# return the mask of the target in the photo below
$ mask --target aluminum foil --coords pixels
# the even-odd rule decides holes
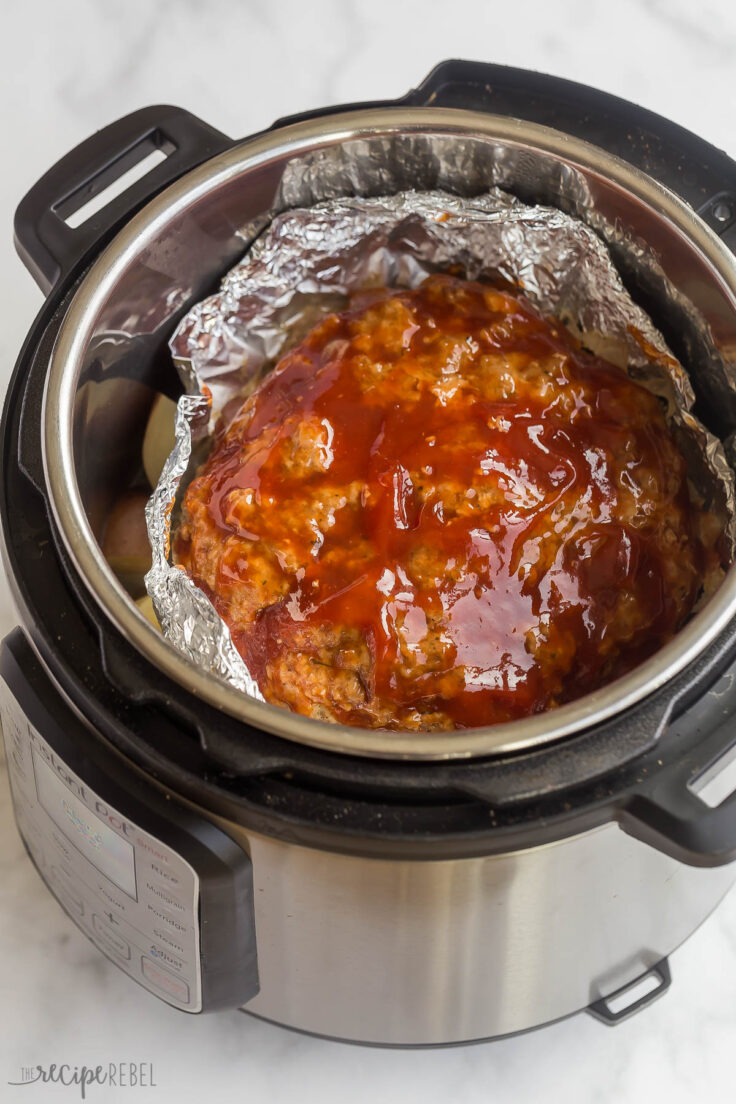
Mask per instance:
[[[232,641],[229,630],[207,597],[182,570],[174,568],[169,563],[171,518],[176,492],[191,466],[197,443],[205,438],[209,417],[209,400],[203,394],[183,395],[178,402],[175,430],[176,444],[165,465],[156,488],[146,507],[146,521],[153,554],[152,565],[145,582],[164,635],[186,655],[246,693],[263,700],[256,682],[250,675]]]
[[[589,226],[553,207],[527,205],[497,187],[470,200],[442,192],[406,192],[379,198],[338,198],[276,216],[238,264],[226,274],[218,292],[189,310],[171,339],[170,348],[187,393],[179,401],[175,445],[149,503],[146,514],[154,561],[145,581],[165,636],[190,658],[259,700],[263,697],[232,642],[229,631],[206,596],[170,560],[170,531],[176,520],[178,498],[209,448],[217,422],[232,399],[244,398],[287,349],[295,344],[321,316],[343,305],[351,293],[377,286],[415,287],[430,273],[452,269],[471,279],[504,279],[519,287],[536,308],[559,319],[583,336],[585,346],[626,368],[631,376],[662,398],[670,426],[687,461],[692,488],[704,505],[722,517],[731,555],[735,538],[734,477],[720,442],[693,415],[694,393],[688,376],[646,314],[630,299],[602,241]]]

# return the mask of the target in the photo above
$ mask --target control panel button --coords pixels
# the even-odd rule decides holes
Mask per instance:
[[[158,940],[163,943],[178,956],[183,956],[185,951],[180,942],[177,942],[170,933],[165,932],[160,926],[153,927],[153,933]]]
[[[14,747],[11,752],[11,756],[13,764],[17,773],[24,781],[28,780],[25,764],[18,748]]]
[[[183,1004],[189,1004],[189,987],[183,979],[175,976],[150,959],[144,956],[141,960],[143,975],[150,984],[172,998]]]
[[[179,886],[181,880],[172,872],[165,868],[163,864],[151,861],[151,871],[165,883],[172,888]]]
[[[61,853],[68,861],[72,861],[72,853],[69,847],[61,838],[58,832],[51,830],[51,837]]]
[[[149,903],[146,907],[150,914],[157,920],[166,925],[172,934],[178,934],[183,937],[189,929],[189,925],[176,917],[168,913],[161,908],[154,906]]]
[[[178,900],[172,887],[161,885],[148,879],[145,884],[146,891],[168,909],[174,913],[185,911],[185,906]]]
[[[96,884],[96,889],[103,901],[104,909],[102,914],[109,913],[112,908],[117,916],[125,916],[128,911],[125,903],[120,899],[114,896],[99,880]]]
[[[80,917],[84,915],[84,906],[81,899],[62,877],[59,871],[56,867],[52,867],[49,872],[49,880],[51,881],[53,890],[55,894],[68,911],[76,913]]]
[[[184,967],[182,961],[176,956],[163,947],[154,943],[150,946],[149,951],[150,955],[157,963],[165,966],[179,973]]]
[[[18,826],[20,833],[25,845],[37,867],[41,870],[47,866],[46,858],[43,851],[42,843],[36,830],[25,824],[19,822]]]
[[[127,941],[117,932],[112,927],[108,922],[103,920],[95,913],[92,918],[92,923],[95,934],[98,940],[103,947],[109,949],[122,959],[127,960],[131,958],[131,948]]]

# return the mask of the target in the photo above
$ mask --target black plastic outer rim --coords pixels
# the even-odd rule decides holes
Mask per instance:
[[[25,626],[48,672],[92,727],[90,737],[110,742],[137,766],[183,796],[260,832],[315,846],[369,854],[433,858],[517,850],[581,832],[616,818],[628,830],[689,861],[707,866],[736,856],[736,836],[708,852],[686,847],[657,830],[657,815],[638,818],[630,814],[633,798],[645,795],[656,812],[659,807],[650,795],[693,744],[692,731],[681,724],[678,739],[655,740],[676,702],[675,712],[697,709],[699,698],[733,660],[736,649],[736,626],[732,625],[701,659],[662,692],[654,721],[649,700],[603,731],[586,732],[543,751],[469,763],[406,765],[340,756],[306,749],[264,733],[248,733],[258,746],[248,750],[257,765],[245,787],[239,785],[204,752],[195,769],[187,769],[136,736],[125,724],[126,712],[163,709],[195,726],[206,741],[208,724],[222,726],[222,717],[143,664],[98,611],[83,607],[85,589],[57,546],[54,561],[98,660],[101,648],[107,675],[117,675],[109,656],[122,656],[131,668],[122,674],[143,689],[126,700],[107,679],[116,707],[109,710],[74,667],[59,638],[45,622],[43,609],[26,587],[25,567],[15,545],[16,517],[7,496],[7,479],[24,480],[15,452],[20,436],[18,403],[23,399],[23,436],[31,432],[34,412],[24,393],[27,374],[48,346],[84,266],[80,263],[64,277],[44,305],[22,349],[8,393],[2,424],[4,460],[0,506],[6,543],[5,553]],[[461,798],[482,810],[482,819],[463,831],[446,827],[446,803]],[[282,786],[290,773],[294,781],[286,795],[264,791],[262,779],[278,777]],[[411,814],[425,802],[434,800],[436,812],[432,826]],[[430,79],[402,102],[427,94]],[[571,785],[575,767],[588,765],[577,785]],[[709,764],[695,758],[690,768],[693,775]],[[335,816],[334,796],[349,815]],[[699,148],[712,149],[693,136],[688,136]],[[114,231],[112,227],[99,243],[100,250]],[[306,792],[312,800],[297,802],[295,797]],[[150,700],[143,683],[156,689]],[[48,537],[55,542],[47,516]],[[27,480],[25,494],[34,494]]]
[[[708,209],[708,201],[723,190],[732,195],[736,190],[736,164],[726,153],[670,119],[617,96],[583,84],[536,71],[453,58],[439,63],[421,83],[400,102],[461,108],[465,106],[517,117],[564,131],[600,147],[632,164],[673,190],[696,210]],[[720,235],[724,237],[725,223],[705,217]]]
[[[417,858],[433,858],[517,850],[581,832],[616,818],[626,823],[626,806],[659,774],[680,761],[683,747],[693,742],[685,730],[675,745],[666,739],[656,746],[649,713],[634,709],[629,724],[607,732],[584,733],[541,752],[470,763],[406,765],[337,756],[291,744],[265,733],[248,733],[258,741],[252,753],[265,775],[300,772],[304,778],[327,780],[333,766],[333,777],[328,790],[355,815],[334,818],[333,805],[314,789],[307,807],[296,808],[297,786],[281,801],[254,783],[252,793],[228,787],[226,777],[204,759],[199,770],[186,769],[135,736],[121,709],[107,710],[99,695],[100,639],[105,653],[118,634],[100,615],[81,610],[87,591],[57,547],[52,561],[68,588],[65,616],[52,627],[47,622],[60,603],[39,604],[51,592],[31,593],[28,587],[28,564],[23,564],[14,540],[18,517],[8,499],[8,475],[24,482],[23,495],[37,495],[17,464],[19,400],[23,399],[24,421],[32,420],[34,404],[27,392],[29,360],[42,363],[77,281],[73,276],[44,305],[22,351],[9,392],[1,426],[5,472],[0,503],[7,560],[23,622],[47,671],[92,727],[90,737],[108,741],[138,767],[184,797],[265,834],[326,849]],[[736,625],[695,666],[679,677],[680,709],[697,706],[698,696],[714,681],[736,653]],[[213,712],[149,669],[148,676],[157,697],[139,709],[157,711],[167,698],[176,716],[199,719],[205,730]],[[483,827],[476,817],[470,830],[452,831],[443,827],[442,791],[476,795]],[[79,625],[87,626],[85,662],[91,654],[97,659],[97,688],[85,683],[63,639],[65,621],[80,651]],[[418,804],[429,799],[437,803],[436,828],[406,826]],[[559,776],[582,766],[598,776],[572,788]],[[145,665],[138,655],[127,675],[133,683],[146,678]],[[662,693],[668,709],[675,695],[671,687]],[[72,624],[69,617],[76,606],[79,624]],[[121,708],[123,700],[113,686],[113,697]],[[44,582],[49,582],[51,565],[47,559]],[[46,515],[49,540],[55,540]],[[139,707],[128,701],[129,715]],[[124,653],[127,644],[120,638],[117,643]],[[656,711],[658,725],[664,713]]]

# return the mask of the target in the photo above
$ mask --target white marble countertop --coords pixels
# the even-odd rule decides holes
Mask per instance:
[[[4,389],[13,361],[42,298],[11,249],[12,210],[27,188],[61,155],[97,128],[140,106],[160,102],[181,104],[234,137],[256,131],[277,117],[324,104],[400,96],[444,57],[470,57],[547,71],[614,92],[672,118],[735,155],[736,7],[724,0],[620,0],[616,6],[596,0],[529,0],[518,10],[491,0],[321,0],[260,3],[255,0],[157,0],[69,0],[34,0],[4,9],[4,56],[0,74],[4,166],[0,178],[0,209],[6,244],[0,253],[0,387]],[[0,972],[0,1100],[24,1104],[79,1098],[75,1090],[51,1086],[7,1087],[27,1064],[153,1061],[156,1088],[136,1090],[140,1097],[159,1101],[248,1100],[344,1102],[527,1101],[605,1102],[722,1100],[733,1097],[732,1055],[736,1021],[736,894],[672,957],[673,989],[650,1009],[612,1031],[583,1015],[533,1033],[487,1045],[432,1051],[389,1051],[340,1045],[297,1035],[235,1012],[188,1018],[152,999],[103,958],[62,913],[27,860],[12,820],[4,768],[0,763]],[[6,582],[0,576],[0,632],[16,623]],[[90,1088],[89,1101],[132,1100],[131,1090]]]

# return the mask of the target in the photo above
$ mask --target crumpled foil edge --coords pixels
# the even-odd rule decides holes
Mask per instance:
[[[209,420],[210,400],[207,395],[183,395],[178,402],[175,427],[175,445],[165,464],[157,485],[146,506],[146,522],[152,549],[152,565],[145,578],[145,584],[154,606],[164,636],[184,654],[197,657],[197,662],[241,691],[260,700],[264,700],[256,682],[249,673],[231,638],[230,630],[202,590],[198,588],[184,571],[171,566],[169,559],[171,517],[175,494],[190,466],[196,436],[194,428]]]
[[[562,320],[582,334],[623,345],[628,373],[665,401],[667,419],[687,460],[691,480],[706,504],[720,496],[731,555],[736,543],[735,478],[721,443],[693,416],[694,393],[687,374],[643,310],[631,300],[603,242],[589,226],[555,208],[529,205],[496,187],[469,200],[443,192],[405,192],[385,197],[336,199],[277,215],[240,262],[225,275],[218,292],[194,306],[180,323],[169,344],[186,393],[178,402],[176,441],[146,510],[153,560],[145,582],[165,636],[189,658],[259,701],[264,698],[232,641],[230,631],[206,595],[170,559],[171,524],[179,497],[187,484],[195,450],[210,438],[224,409],[235,397],[246,398],[277,358],[347,294],[373,286],[416,286],[428,273],[456,268],[468,279],[501,277],[519,286],[537,308]]]

